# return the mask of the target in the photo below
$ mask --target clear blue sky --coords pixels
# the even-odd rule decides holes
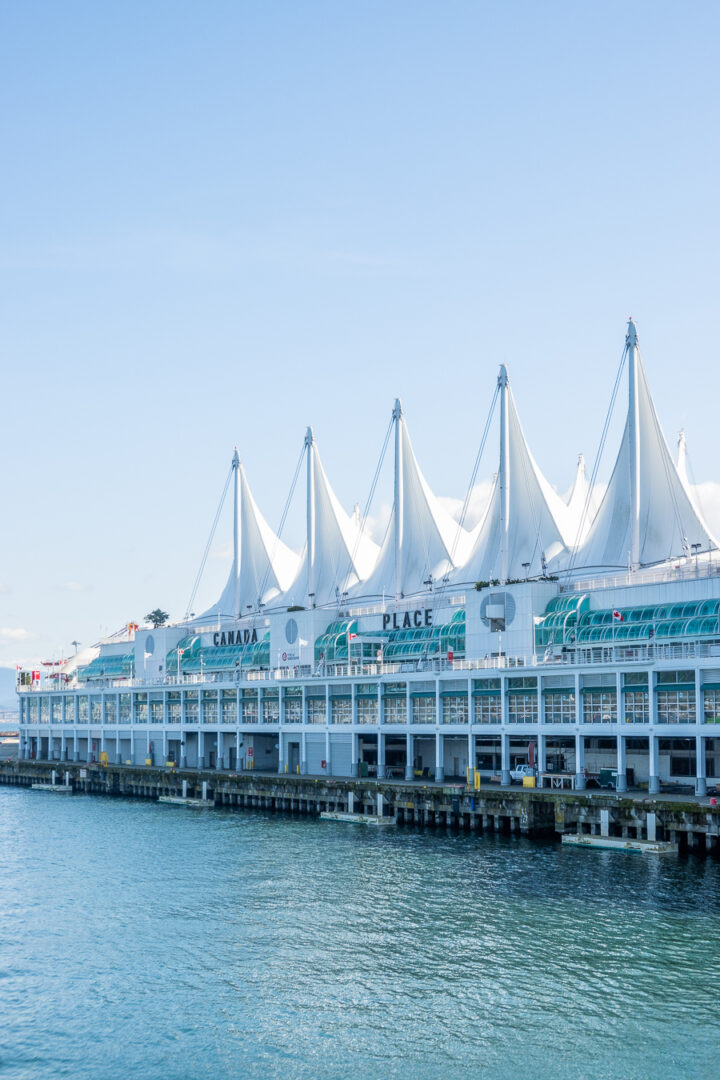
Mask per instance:
[[[650,383],[669,440],[685,424],[697,480],[720,479],[717,459],[719,198],[718,103],[720,7],[715,3],[322,2],[15,2],[0,8],[0,357],[2,369],[0,584],[0,664],[56,652],[75,637],[86,643],[159,605],[182,616],[235,442],[259,502],[273,526],[279,519],[306,425],[313,424],[331,481],[347,508],[366,497],[395,394],[401,396],[420,463],[437,493],[463,498],[500,362],[507,362],[528,439],[540,466],[561,491],[569,487],[578,450],[593,460],[630,312],[636,319]],[[211,603],[228,567],[215,557],[199,602]],[[494,448],[480,475],[494,471]]]

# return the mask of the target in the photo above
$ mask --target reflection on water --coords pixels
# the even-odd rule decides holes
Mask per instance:
[[[720,868],[716,862],[570,850],[518,840],[383,830],[229,811],[197,812],[145,803],[0,789],[0,982],[4,1026],[0,1030],[0,1078],[194,1079],[200,1076],[334,1080],[351,1076],[416,1080],[462,1074],[492,1078],[691,1078],[717,1075],[720,1008]]]

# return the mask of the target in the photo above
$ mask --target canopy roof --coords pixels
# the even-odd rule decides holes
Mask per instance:
[[[282,600],[306,606],[320,606],[340,599],[345,592],[369,576],[377,560],[379,548],[360,528],[359,514],[348,515],[342,507],[328,481],[311,428],[308,428],[305,442],[307,457],[307,540],[297,575]]]
[[[227,583],[217,603],[205,612],[200,618],[212,616],[235,619],[250,609],[257,610],[259,605],[265,605],[287,589],[297,574],[300,557],[284,544],[269,526],[259,510],[250,489],[244,469],[236,453],[233,462],[235,474],[234,523],[235,556]]]
[[[718,546],[697,510],[672,458],[655,410],[637,345],[636,328],[631,319],[625,344],[628,351],[629,391],[628,413],[618,454],[611,478],[598,512],[585,540],[571,561],[575,568],[605,568],[649,565],[690,553],[692,546],[698,544],[704,549]]]
[[[396,400],[393,416],[395,421],[395,468],[394,501],[387,533],[376,566],[369,578],[352,591],[354,596],[403,596],[422,591],[435,582],[440,582],[454,567],[462,564],[469,556],[470,536],[442,505],[430,489],[420,469],[414,453],[400,401]]]
[[[500,391],[500,456],[498,472],[485,516],[472,534],[473,546],[469,560],[454,575],[455,581],[467,583],[484,580],[516,578],[541,575],[547,561],[563,550],[572,530],[572,520],[568,508],[542,475],[526,443],[510,386],[506,368],[503,364],[498,380]]]

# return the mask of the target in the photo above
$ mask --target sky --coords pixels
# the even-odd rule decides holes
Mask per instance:
[[[712,524],[720,531],[720,472],[715,443],[720,385],[718,63],[720,8],[716,3],[575,3],[263,0],[49,2],[11,0],[0,6],[0,371],[2,394],[0,497],[0,666],[68,655],[73,639],[86,644],[157,607],[183,617],[236,444],[257,500],[271,526],[279,523],[307,424],[312,424],[331,483],[346,509],[366,500],[395,397],[401,398],[417,457],[433,491],[460,503],[464,497],[501,362],[506,363],[526,435],[541,469],[560,492],[570,488],[578,451],[594,461],[631,313],[661,422],[673,449],[681,426]],[[197,611],[215,601],[229,570],[230,522],[224,514],[197,599]],[[301,485],[283,539],[303,545]],[[380,520],[390,498],[389,458],[372,513]],[[497,465],[493,437],[478,474],[486,487]],[[617,444],[616,423],[598,476],[607,481]]]

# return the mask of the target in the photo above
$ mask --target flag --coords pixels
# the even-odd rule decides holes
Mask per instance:
[[[618,610],[613,610],[612,614],[613,620],[622,622],[624,620],[624,616]]]
[[[348,632],[348,641],[352,641],[358,638],[358,633]]]

